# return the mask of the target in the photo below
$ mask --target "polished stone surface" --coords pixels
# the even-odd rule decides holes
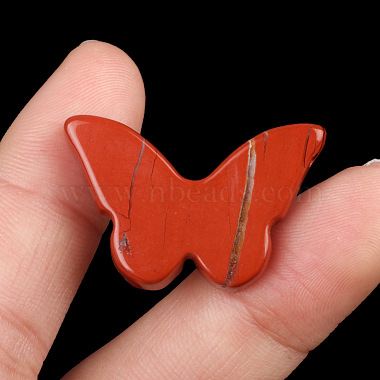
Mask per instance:
[[[115,121],[92,116],[76,116],[66,120],[65,129],[79,156],[93,190],[98,207],[112,219],[114,227],[111,239],[112,258],[119,272],[133,285],[147,289],[159,289],[167,285],[180,271],[185,259],[191,258],[206,278],[221,286],[234,287],[249,283],[261,273],[269,259],[271,248],[270,230],[273,224],[285,216],[296,196],[303,179],[311,165],[322,149],[325,141],[325,130],[320,126],[308,124],[298,124],[281,127],[266,131],[245,143],[228,157],[216,170],[203,180],[193,181],[183,178],[154,146],[133,130]]]

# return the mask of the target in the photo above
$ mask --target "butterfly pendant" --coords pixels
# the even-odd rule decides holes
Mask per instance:
[[[258,135],[244,144],[234,152],[212,173],[204,179],[194,181],[183,178],[156,148],[140,135],[125,125],[111,120],[93,116],[75,116],[66,121],[65,130],[81,161],[100,211],[106,213],[113,221],[111,244],[112,257],[116,267],[128,282],[137,287],[147,289],[159,289],[164,287],[178,275],[186,259],[192,259],[202,274],[212,282],[223,287],[236,287],[249,283],[262,272],[269,259],[271,248],[270,232],[272,225],[285,216],[293,202],[309,168],[321,151],[325,141],[325,130],[320,126],[308,124],[296,124],[272,129]]]

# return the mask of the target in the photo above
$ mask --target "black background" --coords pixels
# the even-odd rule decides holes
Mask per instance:
[[[142,134],[162,152],[183,176],[193,179],[205,177],[229,154],[248,139],[265,130],[282,125],[303,122],[319,124],[327,129],[326,147],[304,180],[303,189],[309,188],[349,166],[360,165],[380,155],[378,139],[378,66],[376,29],[366,15],[338,13],[320,19],[308,10],[302,18],[267,15],[267,21],[263,22],[261,13],[251,10],[248,18],[245,9],[226,9],[222,15],[212,10],[205,16],[200,8],[195,16],[186,9],[170,9],[154,16],[127,7],[121,19],[115,19],[118,10],[102,16],[80,16],[74,12],[63,21],[50,17],[40,20],[31,19],[27,25],[18,17],[13,17],[12,29],[3,29],[3,82],[2,91],[5,98],[3,133],[26,103],[73,48],[85,39],[99,39],[114,44],[127,52],[140,68],[146,88],[147,102]],[[42,369],[40,379],[57,379],[80,361],[120,333],[157,303],[195,268],[188,261],[183,272],[167,289],[154,292],[138,290],[126,283],[113,267],[109,250],[109,227]],[[380,296],[378,289],[333,332],[329,338],[311,353],[289,378],[293,380],[313,377],[335,379],[353,378],[355,373],[360,373],[360,378],[372,378],[378,371],[379,312],[378,307]]]

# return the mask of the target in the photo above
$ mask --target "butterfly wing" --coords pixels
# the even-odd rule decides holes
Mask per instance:
[[[80,158],[94,194],[99,209],[111,218],[114,226],[111,239],[112,258],[118,270],[129,282],[138,287],[151,288],[162,287],[179,273],[183,259],[178,255],[164,256],[166,220],[169,200],[166,195],[170,191],[169,186],[179,175],[154,147],[136,132],[122,124],[107,119],[90,116],[76,116],[66,120],[65,129]]]
[[[114,227],[111,239],[111,249],[113,260],[117,268],[128,281],[136,286],[151,289],[161,288],[171,281],[179,272],[185,259],[190,257],[208,278],[219,285],[238,286],[248,282],[261,272],[268,258],[270,249],[270,228],[275,221],[284,216],[290,206],[309,167],[323,146],[324,132],[322,128],[305,124],[277,128],[264,133],[244,144],[226,159],[211,175],[200,181],[191,181],[181,177],[156,148],[133,130],[119,123],[106,119],[90,116],[76,116],[66,121],[66,131],[80,158],[95,195],[100,210],[108,214],[113,221]]]
[[[257,277],[266,265],[271,249],[270,231],[272,226],[286,215],[296,196],[303,180],[309,168],[321,151],[325,141],[325,132],[322,127],[308,124],[296,124],[272,129],[259,135],[250,141],[250,149],[248,153],[248,163],[244,197],[242,201],[238,225],[231,253],[229,266],[224,284],[228,286],[236,286],[247,283],[253,278]]]

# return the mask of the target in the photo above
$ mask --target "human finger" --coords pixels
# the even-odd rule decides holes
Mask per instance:
[[[144,86],[138,69],[132,60],[122,51],[111,45],[99,42],[88,42],[73,50],[17,117],[0,143],[0,234],[2,242],[0,259],[0,378],[10,378],[14,373],[28,377],[37,375],[95,251],[102,233],[109,219],[100,215],[94,203],[76,156],[64,133],[64,122],[68,117],[78,114],[91,114],[110,118],[122,122],[139,131],[142,123],[145,101]]]
[[[304,193],[299,197],[285,220],[278,224],[273,231],[273,248],[272,257],[264,274],[248,288],[237,292],[227,292],[210,285],[196,271],[165,299],[127,330],[81,363],[66,375],[64,379],[101,379],[105,378],[172,379],[282,379],[289,375],[306,356],[308,352],[322,342],[328,335],[380,282],[380,168],[377,164],[366,167],[357,167],[346,170]]]

